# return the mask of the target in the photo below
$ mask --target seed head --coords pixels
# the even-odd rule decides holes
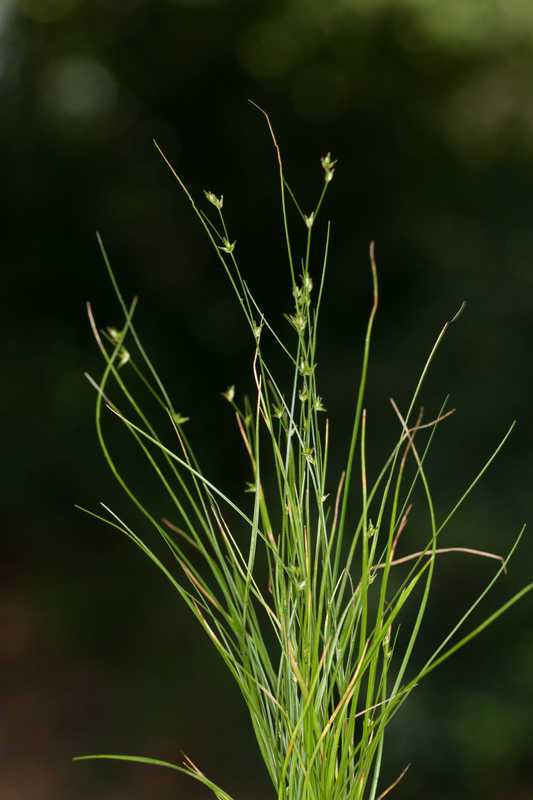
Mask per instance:
[[[235,395],[235,386],[231,384],[222,394],[222,395],[228,402],[232,403],[234,399]]]
[[[321,164],[323,168],[325,175],[325,182],[329,183],[333,178],[337,161],[332,159],[329,151],[326,155],[321,158]]]
[[[211,191],[204,190],[205,197],[216,209],[220,211],[223,206],[223,195],[218,197]]]
[[[303,333],[306,327],[306,320],[304,315],[299,312],[291,316],[286,314],[286,317],[290,323],[295,329],[299,333]]]
[[[223,241],[223,245],[220,246],[219,249],[229,254],[232,254],[234,250],[236,245],[236,241],[230,242],[228,238],[224,237]]]
[[[115,328],[113,327],[109,327],[106,329],[109,336],[112,341],[117,342],[120,336],[120,332]]]
[[[119,352],[118,359],[118,364],[119,368],[123,367],[126,363],[127,364],[130,359],[130,355],[128,351],[123,347],[121,347]]]

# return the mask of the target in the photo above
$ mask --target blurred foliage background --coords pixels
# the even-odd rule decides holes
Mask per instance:
[[[515,417],[520,421],[509,445],[447,534],[446,542],[505,552],[531,508],[533,434],[530,407],[533,328],[533,5],[525,0],[281,0],[265,3],[242,0],[91,0],[2,0],[0,7],[0,141],[2,168],[3,390],[0,398],[4,437],[0,671],[0,796],[5,800],[108,800],[208,796],[187,779],[146,767],[70,763],[71,755],[99,751],[132,752],[176,759],[182,749],[240,800],[272,798],[239,697],[206,639],[148,563],[127,543],[74,510],[74,503],[95,507],[102,498],[126,516],[130,513],[98,452],[93,421],[94,394],[82,375],[100,368],[83,307],[91,299],[100,325],[121,323],[93,236],[101,231],[125,292],[140,295],[139,324],[182,412],[192,417],[188,430],[212,476],[240,498],[247,475],[234,426],[219,393],[233,382],[241,393],[249,384],[251,351],[231,292],[189,208],[151,143],[155,137],[198,197],[204,188],[221,193],[246,274],[280,324],[290,304],[281,237],[274,156],[264,121],[246,100],[252,98],[270,111],[283,150],[289,179],[309,209],[321,185],[320,156],[330,150],[339,163],[324,214],[333,220],[333,241],[320,368],[339,457],[350,416],[369,295],[368,241],[376,239],[381,279],[381,302],[369,386],[369,435],[375,467],[396,427],[387,398],[404,402],[436,334],[465,298],[468,310],[449,333],[423,399],[432,413],[449,390],[458,412],[437,440],[431,474],[444,513]],[[395,796],[401,798],[522,800],[533,797],[530,714],[533,685],[533,634],[528,600],[419,689],[391,729],[385,777],[414,764]],[[429,649],[491,574],[492,563],[450,555],[441,560],[422,649]],[[533,547],[528,539],[496,594],[503,599],[531,578]]]

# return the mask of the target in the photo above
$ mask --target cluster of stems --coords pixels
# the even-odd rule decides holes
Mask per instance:
[[[223,197],[205,191],[209,214],[198,204],[165,157],[161,154],[192,205],[231,284],[249,329],[255,393],[239,403],[233,386],[223,394],[233,410],[250,468],[247,503],[238,503],[210,481],[196,457],[184,428],[187,418],[177,412],[137,333],[133,320],[136,301],[126,304],[100,240],[103,256],[123,314],[122,327],[99,330],[89,305],[91,327],[106,365],[99,380],[90,379],[96,389],[96,425],[101,447],[113,474],[164,544],[163,554],[107,506],[94,515],[132,540],[165,576],[195,616],[241,690],[277,800],[377,800],[391,793],[406,770],[391,785],[383,787],[380,779],[386,728],[413,690],[432,671],[481,632],[533,587],[529,584],[473,629],[465,630],[470,615],[504,572],[523,530],[505,558],[467,548],[440,548],[440,536],[509,437],[511,428],[449,512],[438,518],[425,465],[436,431],[450,416],[446,400],[432,419],[426,421],[418,410],[420,393],[431,363],[452,319],[445,324],[430,351],[404,413],[390,400],[398,425],[398,437],[377,476],[370,480],[367,474],[365,389],[373,324],[378,306],[378,280],[373,248],[370,252],[372,296],[355,394],[353,423],[341,474],[332,475],[328,419],[317,381],[317,338],[330,241],[330,224],[322,235],[321,256],[314,258],[315,231],[325,196],[336,171],[330,153],[321,159],[324,183],[313,211],[305,214],[285,178],[279,147],[270,127],[277,160],[292,305],[280,332],[267,318],[249,288],[238,261],[239,248],[226,227]],[[422,666],[412,670],[412,656],[424,620],[438,556],[453,550],[497,560],[496,570],[486,587]],[[104,429],[109,422],[123,424],[158,478],[173,509],[172,519],[162,518],[134,491],[112,452]],[[231,798],[187,757],[181,765],[149,757],[105,754],[84,758],[110,758],[165,766],[187,773],[209,787],[219,800]],[[264,355],[266,336],[281,349],[293,372],[289,385],[281,385]],[[426,512],[417,514],[417,524],[426,538],[422,549],[399,556],[396,550],[408,540],[409,514],[414,502]],[[291,203],[300,219],[305,242],[301,258],[296,258],[287,205]],[[158,417],[147,411],[130,385],[142,385]],[[408,609],[408,622],[399,623]]]

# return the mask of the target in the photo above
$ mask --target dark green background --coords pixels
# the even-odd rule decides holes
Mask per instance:
[[[448,0],[441,4],[412,0],[290,0],[270,3],[157,0],[3,0],[0,10],[0,140],[2,188],[2,323],[3,537],[0,591],[0,795],[3,800],[128,800],[208,797],[208,792],[170,772],[132,766],[70,763],[72,754],[99,751],[134,752],[177,760],[182,749],[240,800],[271,798],[240,698],[206,639],[151,566],[123,540],[74,511],[74,502],[94,507],[103,498],[125,516],[130,512],[102,462],[93,427],[93,393],[82,374],[99,370],[84,310],[85,300],[92,299],[100,326],[121,322],[96,246],[94,231],[100,229],[126,293],[140,295],[139,324],[180,410],[193,418],[188,428],[211,474],[239,498],[246,476],[237,437],[220,393],[228,384],[248,385],[251,353],[233,296],[182,195],[151,144],[155,137],[198,197],[205,187],[222,194],[246,275],[280,324],[290,305],[281,239],[274,156],[265,125],[247,97],[268,108],[283,148],[288,176],[309,210],[322,181],[319,157],[330,150],[339,164],[324,214],[333,220],[333,240],[320,362],[325,399],[339,446],[347,430],[369,296],[368,241],[376,239],[381,281],[381,301],[369,386],[369,436],[374,466],[396,429],[388,398],[404,403],[436,333],[465,297],[469,305],[439,354],[424,401],[433,413],[448,390],[458,412],[437,441],[431,475],[443,514],[515,417],[520,423],[501,458],[446,535],[446,545],[465,544],[504,553],[530,511],[533,480],[531,407],[533,319],[533,6],[518,0]],[[395,797],[401,798],[523,800],[533,797],[530,714],[533,684],[532,601],[528,600],[419,689],[391,729],[385,775],[392,779],[408,761],[414,765]],[[422,650],[428,650],[493,571],[492,563],[450,555],[440,563]],[[533,547],[528,539],[496,593],[502,601],[531,578]]]

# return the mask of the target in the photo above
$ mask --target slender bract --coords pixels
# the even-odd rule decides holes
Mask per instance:
[[[100,238],[99,246],[123,314],[121,328],[100,331],[88,305],[90,323],[105,365],[99,380],[89,378],[96,390],[96,429],[101,448],[115,478],[164,543],[163,551],[139,536],[129,524],[103,503],[100,512],[88,512],[128,537],[156,565],[193,613],[241,690],[277,800],[376,800],[392,794],[406,770],[388,787],[380,781],[386,727],[417,685],[433,670],[469,642],[533,588],[530,583],[474,628],[467,628],[470,615],[503,574],[524,530],[520,531],[506,558],[467,547],[440,547],[440,537],[510,435],[512,425],[450,512],[436,510],[425,464],[436,433],[452,413],[445,402],[428,421],[418,410],[420,394],[434,357],[456,315],[444,325],[429,352],[405,412],[391,398],[391,411],[397,422],[397,438],[375,479],[368,478],[365,391],[373,327],[380,297],[373,245],[370,250],[372,298],[354,396],[354,415],[343,468],[335,475],[329,465],[329,426],[317,379],[317,343],[330,241],[330,225],[316,233],[322,203],[334,177],[336,163],[328,153],[321,160],[323,182],[315,208],[306,215],[285,179],[280,150],[267,117],[276,155],[291,295],[285,321],[278,327],[267,318],[239,266],[237,245],[226,226],[222,199],[209,190],[198,203],[158,147],[160,153],[189,200],[227,276],[249,330],[254,394],[239,401],[232,386],[226,392],[249,461],[250,481],[244,504],[230,497],[211,481],[197,459],[185,431],[187,418],[178,413],[133,324],[136,300],[128,304],[122,295]],[[498,561],[492,580],[422,667],[413,668],[413,652],[424,623],[437,559],[452,551]],[[105,432],[110,423],[124,426],[159,481],[173,511],[168,520],[136,493],[114,455]],[[146,757],[105,754],[82,758],[105,758],[165,766],[185,773],[203,783],[221,800],[232,800],[187,757],[181,765]],[[264,356],[267,339],[280,349],[293,374],[286,386]],[[425,534],[425,546],[409,553],[409,513],[417,506],[417,525]],[[294,204],[305,240],[299,254],[288,219],[288,204]]]

